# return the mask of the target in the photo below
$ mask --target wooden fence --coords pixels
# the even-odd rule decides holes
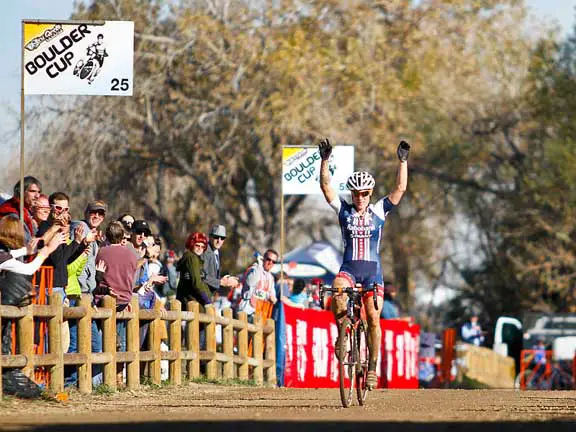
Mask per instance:
[[[130,311],[116,312],[116,300],[111,297],[105,297],[103,307],[96,309],[91,306],[91,297],[83,294],[78,307],[63,307],[60,294],[51,294],[48,305],[31,305],[26,307],[0,306],[0,319],[17,319],[16,332],[18,355],[1,355],[0,370],[0,393],[2,368],[20,368],[28,376],[33,377],[34,367],[45,367],[48,372],[48,387],[51,392],[58,393],[64,391],[64,365],[78,365],[78,388],[82,394],[92,393],[92,365],[103,364],[103,383],[112,389],[117,389],[117,364],[122,363],[126,365],[126,387],[130,389],[138,388],[141,382],[141,365],[146,365],[146,375],[153,384],[161,384],[161,360],[169,361],[169,381],[174,384],[181,384],[184,373],[189,380],[199,378],[252,380],[259,384],[276,384],[275,340],[274,321],[269,319],[265,322],[258,316],[254,316],[254,324],[248,323],[246,314],[239,313],[238,319],[233,319],[232,310],[226,308],[221,317],[212,306],[206,306],[206,313],[199,313],[199,305],[195,302],[187,303],[187,311],[182,311],[180,301],[171,301],[166,311],[158,307],[152,310],[139,310],[137,298],[133,297]],[[76,319],[78,324],[78,353],[64,353],[62,347],[62,323],[64,319]],[[48,354],[35,354],[35,318],[48,320]],[[91,334],[92,320],[101,320],[102,334],[102,353],[91,353]],[[117,352],[116,320],[126,320],[126,352]],[[140,322],[149,322],[148,339],[148,351],[140,350]],[[161,328],[168,324],[168,351],[161,351]],[[222,326],[222,343],[218,345],[216,336],[217,326]],[[204,330],[205,348],[201,350],[200,341],[201,329]]]

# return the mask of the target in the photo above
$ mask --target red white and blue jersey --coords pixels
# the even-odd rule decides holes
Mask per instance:
[[[387,214],[396,206],[390,202],[389,197],[384,197],[374,204],[370,204],[367,209],[362,215],[358,214],[353,205],[341,198],[337,198],[330,203],[330,206],[337,212],[341,229],[344,246],[344,253],[343,262],[346,263],[352,261],[365,261],[377,263],[378,272],[380,272],[380,257],[379,253],[382,234]]]

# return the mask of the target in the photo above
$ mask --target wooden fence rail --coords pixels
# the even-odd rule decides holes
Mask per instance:
[[[253,380],[259,385],[276,383],[275,338],[274,321],[269,319],[264,322],[257,316],[251,325],[244,313],[240,313],[237,319],[233,319],[231,310],[225,309],[221,317],[212,306],[206,306],[206,313],[200,313],[198,303],[191,301],[183,312],[180,302],[175,300],[169,303],[166,310],[160,309],[160,303],[154,310],[139,310],[137,298],[133,297],[130,311],[116,312],[116,300],[111,297],[105,297],[103,307],[96,309],[91,306],[91,297],[83,294],[78,307],[63,307],[60,294],[52,294],[47,305],[31,305],[26,307],[0,306],[0,322],[6,319],[17,320],[16,331],[18,354],[1,356],[0,367],[0,396],[2,391],[1,382],[2,368],[20,368],[28,376],[33,378],[35,367],[47,367],[49,378],[49,390],[56,393],[64,391],[64,365],[78,365],[78,389],[82,394],[92,393],[92,370],[94,365],[103,365],[103,383],[116,390],[118,365],[125,364],[126,387],[132,390],[139,387],[143,375],[154,384],[161,385],[161,360],[169,361],[169,381],[174,384],[181,384],[184,372],[189,380],[200,378]],[[62,353],[62,324],[64,319],[76,319],[78,327],[78,353]],[[35,339],[35,318],[48,319],[48,354],[34,354]],[[102,332],[102,353],[91,353],[92,320],[100,320]],[[117,352],[117,321],[126,321],[126,352]],[[149,322],[148,347],[140,349],[140,326]],[[168,326],[168,351],[161,351],[162,326]],[[216,334],[219,327],[222,331],[222,341],[218,345]],[[252,357],[248,354],[250,338],[254,347]],[[145,375],[141,369],[142,364],[146,369]]]

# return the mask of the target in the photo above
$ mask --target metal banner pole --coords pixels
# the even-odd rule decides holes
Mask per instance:
[[[284,281],[284,275],[283,266],[284,256],[285,222],[285,218],[284,199],[283,182],[281,178],[281,204],[280,209],[281,213],[280,218],[280,230],[281,228],[280,237],[280,285],[281,289],[280,294],[280,298],[282,295],[282,289]]]
[[[25,28],[25,22],[22,20],[21,39],[22,39],[21,46],[21,109],[20,113],[21,117],[20,132],[20,200],[20,220],[24,226],[24,195],[25,189],[24,184],[25,154],[24,156],[25,147],[24,143],[25,139],[25,101],[24,78],[24,58]]]

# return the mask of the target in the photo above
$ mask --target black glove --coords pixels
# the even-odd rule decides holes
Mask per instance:
[[[407,161],[409,157],[410,147],[410,145],[405,141],[401,141],[398,147],[397,152],[398,157],[400,161]]]
[[[320,155],[322,160],[328,160],[330,156],[332,151],[332,147],[330,143],[328,138],[325,138],[320,141],[318,148],[319,148]]]

